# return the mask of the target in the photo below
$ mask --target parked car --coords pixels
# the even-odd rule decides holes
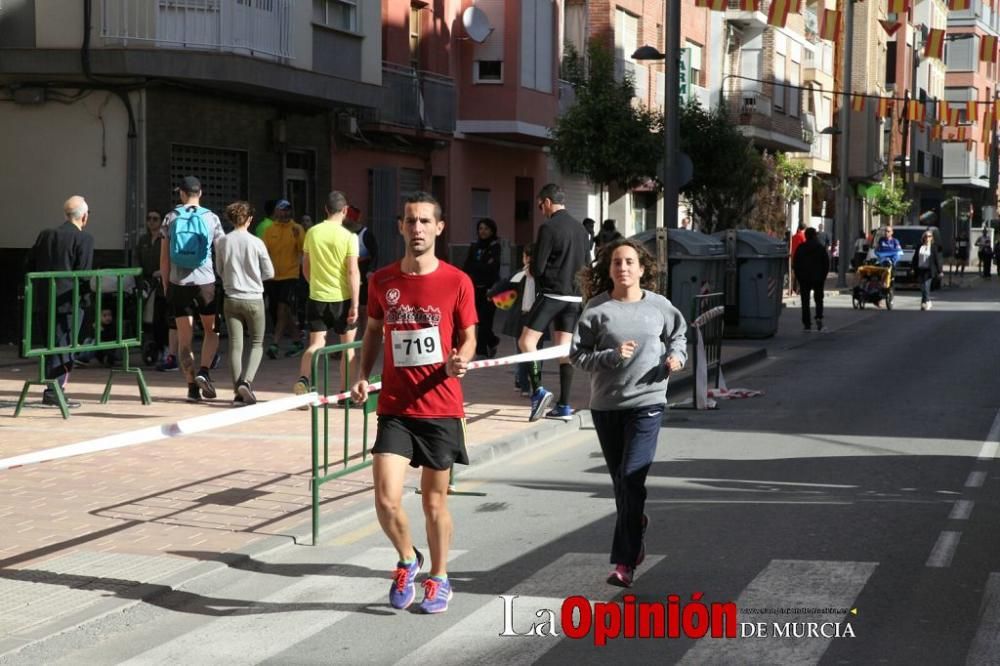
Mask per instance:
[[[903,251],[903,255],[895,264],[893,281],[897,284],[916,284],[915,272],[912,265],[914,252],[922,243],[921,239],[925,231],[930,230],[934,235],[934,246],[938,254],[939,265],[943,266],[941,235],[938,227],[918,225],[905,225],[901,226],[893,226],[893,235],[899,242]],[[875,250],[884,234],[884,230],[880,228],[876,233],[872,247],[869,251],[867,257],[869,261],[875,261]],[[932,284],[932,289],[939,289],[941,285],[940,275]]]

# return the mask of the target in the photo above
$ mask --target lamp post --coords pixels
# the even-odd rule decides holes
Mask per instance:
[[[666,252],[666,229],[677,224],[679,191],[678,176],[680,94],[679,87],[681,1],[665,1],[665,53],[661,53],[653,46],[642,46],[632,54],[632,58],[638,60],[664,60],[664,124],[663,128],[664,140],[663,173],[663,245]]]
[[[849,139],[851,79],[853,60],[853,8],[854,0],[848,0],[844,5],[844,21],[843,98],[840,111],[840,121],[839,172],[841,196],[837,209],[839,219],[837,229],[842,256],[851,243],[850,234],[850,213],[849,162]],[[839,260],[837,266],[837,288],[847,288],[847,261]]]

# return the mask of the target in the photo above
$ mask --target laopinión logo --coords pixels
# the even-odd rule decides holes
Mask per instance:
[[[536,610],[530,623],[518,625],[515,618],[518,595],[499,595],[503,605],[503,629],[498,635],[502,637],[566,637],[576,639],[591,637],[595,646],[603,646],[613,639],[742,638],[855,638],[855,632],[850,622],[826,622],[806,621],[784,622],[738,622],[738,615],[764,614],[839,615],[857,615],[857,609],[738,609],[734,602],[704,603],[702,592],[694,592],[686,604],[678,594],[667,595],[666,602],[639,602],[634,595],[626,594],[620,602],[592,602],[583,596],[570,596],[563,601],[559,611],[543,608]]]

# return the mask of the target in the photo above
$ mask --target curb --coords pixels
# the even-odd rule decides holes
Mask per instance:
[[[73,613],[36,626],[21,637],[0,639],[0,657],[12,655],[34,644],[115,613],[120,613],[133,606],[163,597],[198,579],[292,545],[306,545],[311,540],[311,518],[289,528],[284,535],[268,537],[233,551],[220,554],[217,560],[199,561],[163,577],[139,583],[129,590],[127,598],[104,598]],[[475,447],[469,452],[470,464],[485,464],[533,445],[543,445],[571,434],[593,427],[590,410],[578,410],[568,422],[544,421],[537,426],[517,435],[495,439]],[[733,372],[767,359],[767,350],[762,347],[722,362],[723,372]],[[340,525],[355,521],[367,514],[374,514],[374,507],[356,507],[320,529],[320,542]],[[691,389],[694,379],[693,374],[686,374],[670,383],[668,394]]]

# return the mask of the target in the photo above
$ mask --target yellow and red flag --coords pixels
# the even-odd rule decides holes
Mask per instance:
[[[947,101],[943,100],[938,100],[937,105],[937,122],[940,124],[948,124],[949,120],[949,105]]]
[[[948,0],[948,6],[949,10],[954,11],[961,11],[966,10],[970,8],[970,0]]]
[[[888,13],[903,14],[908,12],[910,5],[910,0],[888,0]]]
[[[996,100],[993,104],[994,110],[994,114],[993,112],[994,118],[1000,119],[1000,100]]]
[[[981,139],[984,144],[989,143],[993,130],[993,121],[990,112],[984,115],[981,131]]]
[[[978,101],[967,101],[966,105],[967,109],[967,117],[970,122],[975,122],[978,116]]]
[[[760,0],[739,0],[739,9],[743,11],[750,11],[755,12],[759,11],[760,4]]]
[[[854,94],[851,99],[851,107],[853,111],[858,112],[863,111],[865,107],[866,97],[860,94]]]
[[[907,110],[907,118],[911,121],[921,121],[925,120],[926,110],[924,103],[918,100],[909,100]]]
[[[932,126],[931,131],[931,140],[940,140],[942,136],[942,126],[937,124]]]
[[[820,38],[831,42],[838,43],[838,39],[840,32],[841,12],[836,10],[824,10],[822,27],[820,33]]]
[[[878,103],[876,111],[876,116],[880,118],[885,118],[890,115],[891,107],[890,98],[880,97]]]
[[[725,11],[727,3],[726,0],[695,0],[695,6],[698,7],[708,8],[714,11]]]
[[[924,56],[930,58],[943,59],[943,52],[945,29],[930,29],[924,48]]]
[[[801,0],[772,0],[768,14],[768,24],[774,26],[784,28],[787,23],[788,17],[790,13],[800,13]]]
[[[997,61],[997,50],[998,40],[996,36],[989,36],[985,35],[980,37],[980,47],[979,60],[983,62],[996,63]]]
[[[965,141],[967,138],[967,127],[958,127],[956,135],[958,141]]]

